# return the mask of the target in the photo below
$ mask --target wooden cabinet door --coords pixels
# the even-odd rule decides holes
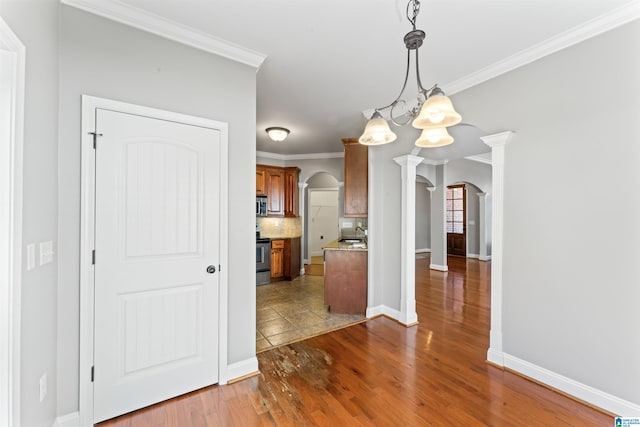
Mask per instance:
[[[272,240],[271,245],[271,279],[278,279],[284,277],[284,240]]]
[[[285,186],[284,173],[284,168],[267,168],[266,171],[267,193],[268,198],[267,203],[267,214],[271,216],[284,216],[284,190]]]
[[[368,146],[359,144],[356,138],[343,139],[345,152],[344,161],[344,217],[368,217]]]
[[[263,168],[257,165],[256,170],[256,195],[266,195],[267,193],[266,182],[266,170]]]
[[[298,206],[299,202],[298,187],[298,180],[300,169],[296,167],[287,167],[285,170],[284,205],[284,215],[287,217],[294,217],[298,216]]]
[[[285,240],[284,257],[284,275],[287,280],[292,280],[299,276],[301,264],[301,252],[300,237],[287,239]]]

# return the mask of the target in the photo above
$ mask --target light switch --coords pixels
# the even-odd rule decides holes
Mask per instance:
[[[52,241],[49,241],[45,242],[41,242],[40,245],[40,265],[43,265],[52,262],[54,253],[53,250],[53,243]]]
[[[35,244],[33,243],[27,245],[26,270],[31,270],[35,268]]]

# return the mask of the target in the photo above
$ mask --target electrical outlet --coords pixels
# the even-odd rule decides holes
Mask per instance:
[[[31,270],[35,268],[35,244],[32,243],[27,245],[27,257],[26,261],[27,263],[26,268],[27,270]]]
[[[47,392],[47,376],[45,372],[40,378],[39,383],[39,398],[40,402],[42,402],[46,396]]]

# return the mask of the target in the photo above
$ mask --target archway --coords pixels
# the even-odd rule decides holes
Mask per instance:
[[[322,246],[339,237],[339,219],[341,210],[341,199],[340,194],[341,184],[334,176],[327,172],[316,172],[305,181],[302,199],[305,203],[303,221],[303,251],[302,258],[306,264],[312,264],[312,257],[322,256]]]

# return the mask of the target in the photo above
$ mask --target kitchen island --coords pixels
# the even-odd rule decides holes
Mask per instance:
[[[325,267],[324,280],[324,290],[325,304],[329,306],[329,310],[333,313],[358,314],[365,315],[367,306],[367,273],[368,257],[367,246],[365,242],[358,242],[340,241],[346,239],[338,239],[323,246]]]

